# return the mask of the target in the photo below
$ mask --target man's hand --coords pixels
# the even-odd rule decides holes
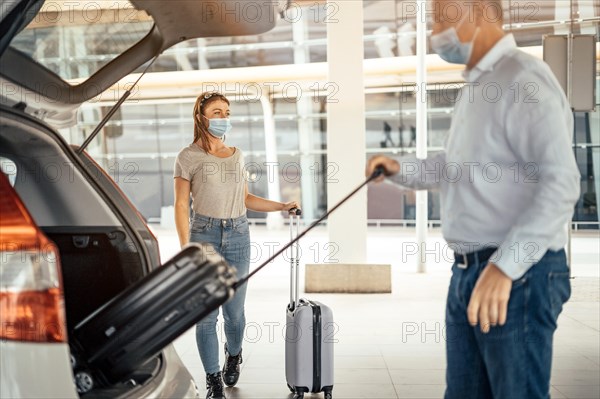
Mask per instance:
[[[377,166],[382,166],[384,169],[384,174],[380,176],[373,181],[377,182],[381,182],[387,176],[391,176],[396,174],[400,171],[400,167],[399,163],[395,160],[384,156],[379,155],[373,157],[368,161],[366,171],[366,177],[370,177],[373,173]]]
[[[482,333],[488,333],[491,326],[504,325],[507,317],[507,308],[513,281],[507,276],[493,263],[489,263],[485,268],[478,279],[472,293],[470,301],[467,309],[468,319],[473,327],[479,323]]]

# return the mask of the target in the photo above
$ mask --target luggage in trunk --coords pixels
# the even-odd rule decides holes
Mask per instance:
[[[208,314],[234,296],[235,270],[220,257],[212,246],[206,244],[190,243],[179,253],[160,267],[127,289],[75,326],[69,339],[74,357],[75,376],[81,394],[91,390],[94,383],[109,384],[122,381],[137,368],[157,355],[162,349]]]

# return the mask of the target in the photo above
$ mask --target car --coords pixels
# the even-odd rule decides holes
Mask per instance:
[[[77,113],[81,104],[104,92],[121,79],[154,59],[164,50],[185,40],[213,36],[255,35],[269,30],[275,26],[277,12],[286,7],[285,2],[255,2],[256,11],[251,20],[222,12],[252,2],[183,0],[170,1],[144,0],[105,2],[47,2],[40,0],[1,1],[0,29],[0,191],[0,396],[4,398],[153,397],[183,398],[198,397],[199,393],[193,379],[171,344],[121,381],[108,384],[94,384],[89,375],[73,373],[77,366],[68,337],[77,324],[161,265],[158,243],[144,219],[112,179],[85,149],[95,133],[90,133],[83,145],[69,144],[57,129],[77,124]],[[87,46],[114,45],[115,58],[96,61],[84,66],[75,61],[39,55],[50,50],[45,40],[58,32],[85,50]],[[109,33],[127,28],[127,21],[135,15],[128,44],[111,40]],[[69,30],[80,26],[91,15],[100,16],[89,31]],[[89,40],[91,34],[102,35],[104,40]]]

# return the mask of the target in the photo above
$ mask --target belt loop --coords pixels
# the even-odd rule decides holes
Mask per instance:
[[[457,263],[457,267],[461,269],[467,269],[468,267],[468,258],[467,254],[463,254],[462,257],[462,262]]]

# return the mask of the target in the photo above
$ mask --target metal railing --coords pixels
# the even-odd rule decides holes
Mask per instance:
[[[369,227],[374,227],[378,228],[387,227],[399,227],[408,228],[415,227],[416,223],[414,219],[368,219],[367,223]],[[585,230],[585,227],[595,229],[600,229],[600,221],[572,221],[571,223],[573,231]],[[266,219],[260,218],[248,218],[249,224],[256,226],[266,226]],[[428,220],[428,228],[440,228],[443,223],[439,220]],[[302,220],[302,223],[307,225],[313,222],[312,220]],[[319,224],[326,226],[328,221],[326,219]],[[283,221],[286,225],[288,223],[287,219]]]
[[[367,222],[368,226],[377,228],[388,227],[395,227],[410,228],[415,227],[415,219],[368,219]],[[571,224],[573,231],[586,230],[586,226],[589,229],[596,229],[600,230],[600,222],[596,221],[572,221]],[[267,226],[266,218],[249,218],[248,221],[250,225],[257,226]],[[440,228],[442,224],[440,220],[428,220],[428,228]],[[149,223],[156,224],[160,223],[160,217],[151,217],[146,221]],[[302,220],[302,224],[307,225],[313,222],[312,220]],[[326,219],[319,224],[326,226],[328,221]],[[288,219],[284,219],[284,225],[288,223]]]

